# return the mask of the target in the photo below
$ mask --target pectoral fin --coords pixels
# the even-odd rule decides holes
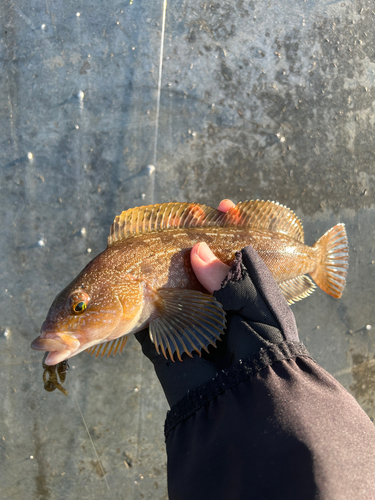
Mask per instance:
[[[173,360],[175,352],[180,362],[183,351],[191,357],[193,350],[201,354],[202,348],[208,352],[208,345],[216,345],[225,327],[225,314],[220,303],[212,296],[197,291],[187,290],[159,290],[158,295],[159,299],[157,306],[159,314],[149,325],[151,339],[154,343],[158,353],[162,352],[164,356]]]

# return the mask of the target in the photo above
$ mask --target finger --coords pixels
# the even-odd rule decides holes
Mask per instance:
[[[228,273],[230,267],[219,260],[212,252],[205,242],[201,242],[196,244],[192,249],[191,254],[191,264],[196,275],[201,284],[211,293],[221,288],[221,284]]]
[[[191,254],[191,263],[194,271],[198,279],[205,288],[212,293],[221,288],[221,284],[229,270],[230,267],[218,260],[209,248],[206,243],[199,243],[193,247]],[[220,202],[218,209],[219,210],[225,213],[226,212],[235,205],[230,199],[225,199]]]
[[[232,201],[228,199],[225,199],[221,201],[218,207],[218,210],[223,212],[227,212],[230,208],[234,207],[235,205]]]

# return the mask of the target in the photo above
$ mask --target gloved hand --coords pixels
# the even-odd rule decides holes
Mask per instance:
[[[192,249],[191,262],[198,279],[222,304],[227,314],[227,327],[221,341],[217,343],[217,347],[209,346],[209,354],[203,352],[201,357],[195,352],[191,358],[184,354],[183,361],[174,362],[157,353],[154,345],[149,336],[148,328],[134,335],[141,344],[144,353],[151,361],[171,407],[187,393],[214,378],[223,370],[228,369],[246,359],[251,359],[257,356],[261,350],[285,341],[299,342],[297,328],[293,314],[269,270],[255,250],[250,246],[237,253],[235,261],[230,269],[214,256],[205,243],[199,243]],[[229,273],[224,280],[222,287],[218,289],[228,269]]]

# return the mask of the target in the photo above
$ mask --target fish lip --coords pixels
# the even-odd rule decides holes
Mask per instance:
[[[44,364],[48,366],[53,366],[62,362],[71,357],[72,354],[70,350],[66,350],[62,351],[50,351],[44,360]]]
[[[35,350],[55,352],[68,350],[72,353],[78,350],[80,346],[80,342],[77,337],[73,335],[69,332],[42,331],[40,335],[31,343],[31,348]]]
[[[67,349],[67,345],[59,340],[50,338],[46,338],[37,337],[31,344],[31,348],[35,350],[42,351],[62,351]]]

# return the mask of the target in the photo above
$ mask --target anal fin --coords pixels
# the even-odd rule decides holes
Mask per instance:
[[[279,286],[289,305],[293,303],[303,299],[312,293],[316,287],[313,281],[307,276],[303,275],[298,277],[287,280],[279,283]]]
[[[174,354],[182,362],[181,356],[184,352],[191,357],[194,350],[200,355],[202,350],[206,350],[210,344],[215,346],[225,328],[225,313],[220,303],[212,296],[197,291],[172,289],[174,290],[162,290],[158,291],[159,299],[158,307],[159,314],[149,325],[151,339],[154,343],[158,353],[162,352],[165,357],[174,360]]]
[[[108,348],[110,348],[107,355],[107,359],[111,354],[113,350],[113,357],[118,351],[121,353],[125,346],[129,337],[126,335],[101,344],[97,344],[85,350],[87,352],[91,355],[95,355],[96,359],[100,355],[101,359],[105,354]]]

